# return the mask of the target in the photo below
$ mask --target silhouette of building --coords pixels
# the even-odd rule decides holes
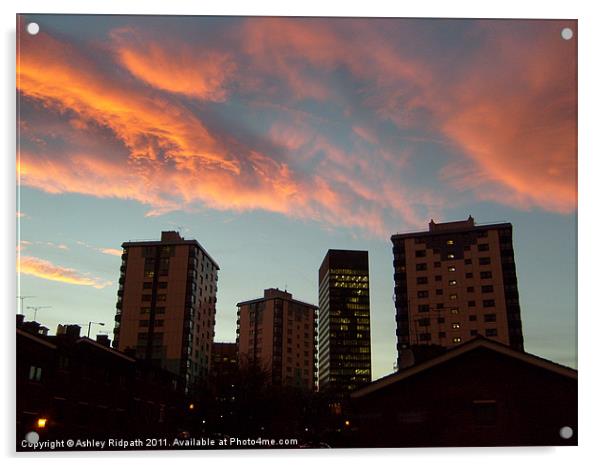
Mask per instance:
[[[247,364],[266,372],[271,384],[277,386],[293,386],[315,391],[316,385],[316,317],[317,306],[293,299],[291,293],[272,288],[264,290],[264,297],[238,303],[237,340],[239,364],[243,366]]]
[[[238,372],[238,353],[236,343],[214,342],[212,346],[211,358],[211,376],[218,393],[229,386],[233,384],[236,379]]]
[[[428,231],[393,235],[391,239],[393,244],[396,318],[397,330],[398,368],[404,367],[412,363],[412,355],[409,349],[418,345],[436,345],[446,348],[462,343],[480,334],[506,344],[518,350],[523,350],[523,339],[512,235],[512,225],[508,223],[476,225],[473,218],[469,216],[468,220],[438,224],[431,220]]]
[[[475,337],[470,341],[454,347],[440,355],[377,380],[351,394],[352,412],[351,425],[354,431],[353,447],[446,447],[503,446],[577,445],[577,371],[483,337]],[[560,435],[568,426],[573,431],[570,437]]]
[[[371,381],[370,307],[368,251],[328,250],[319,270],[319,390],[339,394],[347,393]]]
[[[106,346],[99,335],[100,342],[79,335],[79,325],[64,326],[68,331],[52,336],[38,333],[33,322],[17,322],[16,339],[16,411],[18,448],[27,432],[37,431],[41,440],[64,439],[90,436],[98,439],[109,438],[130,438],[142,435],[175,434],[186,410],[187,400],[184,396],[181,380],[178,376]]]
[[[161,241],[148,241],[126,242],[122,244],[123,250],[114,335],[114,346],[121,351],[132,350],[137,358],[147,360],[182,377],[189,389],[207,378],[210,364],[215,322],[218,265],[196,240],[186,240],[175,231],[166,231],[161,234]]]

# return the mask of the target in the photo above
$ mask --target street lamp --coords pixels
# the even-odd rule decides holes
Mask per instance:
[[[88,330],[87,337],[90,338],[91,325],[94,324],[101,325],[99,326],[104,326],[105,324],[101,322],[94,322],[90,321],[88,324]]]

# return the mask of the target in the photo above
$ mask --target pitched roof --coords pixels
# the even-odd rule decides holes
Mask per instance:
[[[448,351],[441,355],[403,370],[399,372],[391,374],[373,382],[370,384],[351,393],[351,398],[358,398],[369,394],[439,365],[459,356],[479,348],[486,348],[498,353],[569,378],[577,379],[577,370],[564,366],[534,355],[516,350],[508,346],[493,340],[480,336],[471,340]]]

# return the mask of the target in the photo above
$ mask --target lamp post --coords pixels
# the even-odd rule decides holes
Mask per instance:
[[[94,322],[90,321],[88,324],[88,330],[87,337],[90,338],[91,325],[94,324],[95,324],[99,325],[104,326],[105,324],[101,322]]]

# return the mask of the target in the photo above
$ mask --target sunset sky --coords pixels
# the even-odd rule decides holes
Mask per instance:
[[[112,333],[122,241],[159,238],[161,230],[180,230],[184,237],[197,239],[219,264],[216,341],[235,341],[236,302],[261,296],[265,287],[285,287],[298,299],[318,304],[318,268],[328,248],[369,250],[370,262],[373,378],[391,373],[396,356],[391,233],[426,230],[427,223],[475,218],[477,223],[512,222],[526,351],[576,368],[576,297],[577,129],[576,36],[564,41],[560,32],[567,26],[578,32],[575,21],[360,19],[28,15],[18,18],[18,60],[17,64],[20,200],[17,213],[21,228],[20,295],[34,295],[24,306],[53,306],[39,311],[37,319],[54,331],[58,323],[106,322],[93,330]],[[41,32],[31,37],[23,27],[32,20],[40,24]]]

